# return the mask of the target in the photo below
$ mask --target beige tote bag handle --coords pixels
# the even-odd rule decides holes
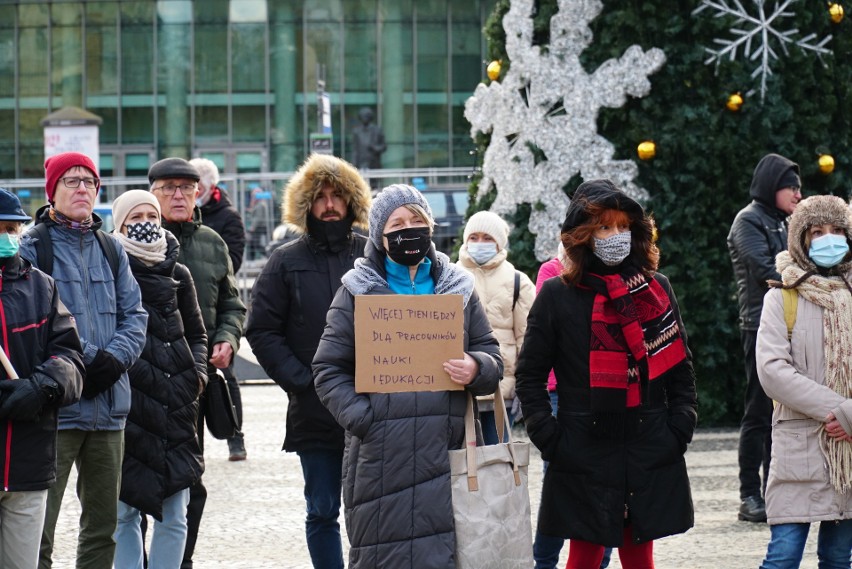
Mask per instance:
[[[465,415],[465,441],[467,461],[467,467],[468,487],[469,491],[478,491],[478,469],[476,459],[476,433],[473,409],[473,396],[467,391],[467,407]],[[509,451],[512,461],[515,483],[516,487],[521,485],[521,480],[511,438],[511,431],[508,419],[508,414],[499,387],[494,395],[495,417],[495,423],[499,444],[504,444]],[[503,443],[503,436],[508,431],[510,439],[509,443]]]

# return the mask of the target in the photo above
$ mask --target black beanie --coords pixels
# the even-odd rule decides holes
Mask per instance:
[[[797,188],[801,188],[801,181],[799,176],[794,168],[790,168],[784,172],[778,181],[776,191],[779,191],[783,189],[792,187]]]

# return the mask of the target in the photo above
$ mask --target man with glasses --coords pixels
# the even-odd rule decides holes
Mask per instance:
[[[187,266],[193,278],[209,342],[209,356],[208,374],[215,374],[217,369],[224,369],[229,366],[239,345],[246,309],[240,298],[227,245],[217,232],[201,224],[200,212],[196,206],[200,176],[198,170],[186,160],[179,158],[166,158],[152,165],[148,174],[150,190],[160,203],[164,228],[172,232],[180,243],[179,262]],[[187,517],[188,532],[182,569],[191,568],[194,549],[207,494],[200,479],[191,489]],[[202,408],[198,424],[198,438],[203,453],[204,421]]]
[[[82,508],[77,551],[76,568],[112,568],[115,545],[112,537],[116,527],[119,484],[124,448],[124,430],[131,399],[129,381],[126,371],[137,359],[144,345],[147,320],[138,285],[130,270],[127,255],[118,241],[100,230],[102,221],[93,211],[100,185],[97,169],[89,157],[79,153],[67,152],[48,158],[45,162],[47,204],[36,213],[36,226],[21,238],[20,255],[53,276],[61,299],[75,318],[82,347],[86,374],[79,403],[59,409],[58,419],[56,484],[49,489],[39,562],[40,569],[51,568],[55,527],[72,465],[77,464],[77,492]],[[44,264],[48,250],[53,261]]]
[[[770,461],[772,402],[766,395],[758,379],[755,355],[757,335],[768,280],[782,280],[775,267],[776,254],[787,249],[787,217],[792,214],[802,197],[799,166],[785,157],[769,153],[760,160],[754,171],[750,189],[751,203],[738,213],[732,225],[727,241],[737,284],[741,338],[745,356],[746,386],[744,413],[741,422],[738,454],[741,503],[738,514],[738,520],[753,522],[766,522],[764,496]]]

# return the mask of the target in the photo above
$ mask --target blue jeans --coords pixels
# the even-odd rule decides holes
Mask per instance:
[[[770,526],[771,536],[765,559],[759,569],[796,569],[800,566],[810,527],[810,523],[789,523]],[[820,522],[817,547],[819,569],[849,569],[852,558],[852,520],[826,521]]]
[[[494,411],[484,411],[480,413],[480,422],[482,430],[484,444],[489,445],[498,444],[495,417]],[[513,424],[513,414],[507,410],[510,428]],[[510,432],[504,432],[504,442],[508,442],[510,437]]]
[[[307,508],[306,527],[306,536],[309,552],[315,569],[344,568],[340,528],[338,520],[340,510],[341,498],[342,461],[343,453],[342,449],[338,451],[322,450],[304,450],[298,452],[305,482],[304,494]]]
[[[163,500],[162,522],[155,520],[148,559],[148,567],[176,568],[180,566],[183,557],[187,533],[186,513],[191,491],[187,488]],[[143,538],[140,525],[142,513],[137,509],[118,501],[118,522],[114,536],[116,543],[114,565],[115,569],[143,569]]]

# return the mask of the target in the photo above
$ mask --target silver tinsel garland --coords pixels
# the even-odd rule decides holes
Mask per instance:
[[[632,46],[618,59],[609,59],[590,75],[581,65],[579,56],[593,40],[588,24],[602,11],[600,0],[559,0],[559,12],[551,19],[551,42],[546,50],[533,45],[533,0],[512,0],[510,9],[503,19],[507,52],[512,64],[502,81],[479,85],[465,106],[465,115],[472,126],[471,135],[481,132],[492,134],[483,159],[483,176],[479,187],[480,197],[496,186],[497,197],[490,210],[508,216],[523,202],[533,205],[528,228],[536,236],[535,257],[542,262],[555,256],[559,231],[569,203],[562,187],[574,176],[580,174],[584,180],[608,178],[637,200],[647,200],[647,192],[634,183],[639,168],[632,160],[614,160],[614,145],[597,133],[597,115],[601,107],[619,108],[625,104],[626,96],[643,97],[651,90],[648,77],[665,63],[664,51],[654,47],[645,52],[638,46]],[[540,149],[538,160],[530,147]]]

